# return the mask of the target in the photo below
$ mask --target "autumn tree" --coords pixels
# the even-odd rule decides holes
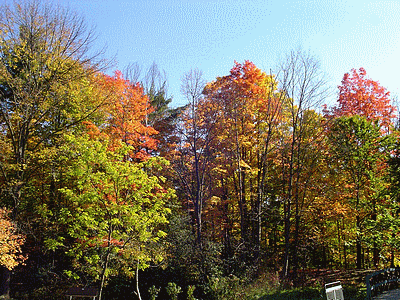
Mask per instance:
[[[222,215],[232,219],[223,221],[229,231],[224,235],[227,240],[226,246],[233,246],[230,240],[235,227],[239,228],[240,236],[236,250],[235,256],[240,257],[243,261],[250,260],[254,262],[258,261],[260,252],[261,234],[261,221],[263,216],[262,205],[269,202],[271,191],[268,180],[274,143],[277,136],[277,129],[282,113],[282,103],[285,96],[277,90],[277,83],[274,77],[262,71],[250,61],[246,61],[242,64],[236,62],[229,75],[223,76],[208,84],[204,90],[205,100],[203,107],[217,116],[218,120],[215,124],[213,130],[216,136],[212,144],[212,151],[215,158],[215,175],[218,179],[215,197],[225,209]],[[236,220],[240,223],[235,225]]]
[[[121,146],[121,143],[132,147],[132,152],[129,158],[141,161],[149,158],[151,154],[157,147],[157,142],[153,136],[158,133],[153,127],[149,126],[146,121],[149,113],[154,110],[150,104],[147,97],[144,93],[143,89],[138,82],[131,82],[124,78],[120,71],[116,71],[113,77],[105,75],[104,80],[104,88],[108,96],[104,110],[108,117],[104,124],[99,127],[104,127],[104,132],[113,140],[112,148],[117,148]]]
[[[206,192],[209,188],[210,162],[211,158],[208,151],[212,138],[212,134],[210,130],[210,124],[205,124],[204,119],[199,109],[200,104],[203,100],[202,94],[205,84],[201,71],[194,69],[184,74],[182,78],[181,91],[187,100],[188,104],[182,115],[183,123],[180,130],[181,140],[181,146],[177,148],[177,152],[174,159],[175,165],[175,171],[177,172],[184,194],[189,202],[193,206],[194,220],[196,227],[196,240],[200,249],[202,248],[203,212],[206,202],[207,196]]]
[[[14,2],[14,6],[5,5],[1,6],[0,25],[0,125],[1,131],[0,138],[2,147],[0,151],[1,189],[2,203],[12,210],[12,219],[16,220],[28,200],[26,187],[35,172],[37,166],[34,161],[42,150],[55,145],[60,133],[83,120],[97,108],[99,98],[93,97],[92,90],[88,86],[95,80],[93,75],[98,66],[95,56],[90,55],[89,47],[93,37],[92,31],[88,30],[83,19],[70,11],[35,1]]]
[[[9,216],[9,212],[5,209],[0,209],[0,228],[1,234],[0,251],[1,255],[0,260],[0,264],[11,270],[21,263],[26,259],[21,253],[21,247],[25,241],[25,237],[21,234],[17,233],[17,229],[15,224],[10,220]]]
[[[392,123],[395,113],[395,108],[391,103],[390,92],[376,81],[367,77],[364,67],[358,70],[352,69],[350,73],[345,73],[342,81],[338,88],[339,89],[338,104],[330,109],[325,108],[324,113],[326,118],[331,120],[335,129],[339,121],[334,118],[359,116],[370,122],[379,128],[380,132],[380,139],[392,132]],[[374,180],[362,181],[364,173],[357,173],[359,176],[353,176],[349,180],[359,189],[367,188],[379,178],[383,187],[387,184],[382,182],[384,175],[380,169],[379,173],[376,169],[367,168],[363,165],[361,168],[363,172],[368,170],[370,178],[375,178]],[[361,210],[356,221],[356,229],[359,233],[366,220],[364,218],[370,218],[370,222],[375,223],[377,217],[376,208],[376,196],[368,196],[366,201],[374,204],[373,213],[368,214],[363,218]],[[359,135],[366,130],[367,126],[356,125],[358,129],[353,128],[357,122],[352,119],[354,124],[346,128],[344,127],[339,130],[347,130],[347,132],[342,132],[343,135]],[[359,236],[357,236],[356,242],[357,254],[356,265],[359,269],[363,263],[362,248],[362,242]],[[374,265],[377,266],[379,253],[376,241],[373,241],[373,255]],[[354,158],[352,172],[358,172],[356,167],[359,163],[360,155],[353,156],[346,153],[348,159]],[[363,160],[371,160],[372,154],[364,152]],[[367,140],[365,145],[361,141],[359,147],[368,147],[372,142]],[[357,205],[360,205],[360,196],[355,196]],[[375,160],[375,164],[379,165],[383,164],[380,157],[379,161]],[[374,153],[380,153],[376,148]],[[352,149],[357,153],[356,149]],[[364,131],[360,129],[362,127]]]
[[[294,275],[296,279],[298,264],[298,253],[300,237],[300,231],[302,212],[311,204],[315,194],[309,192],[313,190],[309,188],[316,184],[313,180],[317,170],[320,157],[323,138],[322,118],[316,110],[321,106],[329,94],[324,75],[321,70],[319,61],[309,53],[299,50],[290,52],[279,67],[279,71],[277,76],[280,88],[286,96],[285,118],[282,124],[282,130],[280,142],[281,176],[280,196],[283,203],[284,235],[285,244],[283,270],[284,276],[288,276],[289,268],[293,265]]]
[[[40,207],[43,220],[49,224],[49,228],[63,228],[62,232],[53,232],[45,238],[47,248],[54,251],[63,248],[68,249],[67,254],[71,256],[74,270],[66,270],[67,274],[74,279],[85,273],[93,280],[99,282],[101,299],[103,292],[103,288],[110,276],[122,273],[130,277],[135,276],[137,284],[135,293],[141,299],[139,288],[139,270],[146,268],[149,262],[161,260],[164,253],[157,241],[164,236],[161,226],[167,222],[166,216],[170,210],[164,206],[166,201],[172,197],[172,191],[163,187],[164,179],[160,174],[167,162],[161,158],[151,156],[151,151],[156,150],[157,142],[151,137],[157,132],[146,124],[146,118],[152,109],[140,84],[124,79],[121,72],[116,71],[114,76],[97,74],[98,81],[96,86],[106,97],[103,104],[96,112],[98,119],[94,118],[85,121],[82,126],[75,126],[69,135],[64,135],[64,140],[57,157],[57,165],[62,166],[62,178],[59,183],[58,196],[63,205],[51,207],[45,204]]]
[[[388,153],[387,149],[389,136],[382,136],[378,122],[369,121],[364,117],[356,115],[348,117],[341,117],[334,120],[330,128],[329,136],[331,147],[332,170],[340,176],[344,175],[346,179],[346,183],[341,189],[341,193],[339,201],[350,209],[348,217],[353,220],[354,228],[354,238],[356,242],[356,267],[360,269],[363,263],[363,255],[362,251],[363,245],[368,237],[366,234],[366,223],[371,219],[376,223],[378,211],[385,204],[386,198],[382,197],[382,193],[387,187],[384,180],[385,166]],[[378,266],[378,259],[379,255],[377,241],[373,236],[375,230],[369,229],[371,235],[374,253],[373,256],[375,266]]]
[[[378,82],[371,79],[366,76],[366,72],[364,68],[358,69],[360,70],[352,69],[350,73],[345,73],[340,86],[338,86],[339,92],[338,105],[329,110],[325,110],[325,115],[333,117],[359,115],[364,117],[368,120],[373,121],[378,121],[379,125],[387,132],[392,124],[392,121],[394,117],[395,109],[391,104],[390,93],[387,89],[381,86]]]
[[[0,265],[10,270],[14,269],[17,266],[25,261],[27,257],[22,254],[21,246],[25,243],[25,236],[17,232],[16,223],[13,223],[9,216],[10,211],[4,209],[0,209]],[[3,281],[2,291],[1,292],[5,297],[9,297],[9,278],[6,276],[0,279]]]
[[[65,180],[70,183],[61,189],[64,204],[57,213],[58,217],[58,222],[65,230],[54,237],[45,239],[48,248],[54,250],[60,247],[66,249],[68,254],[72,257],[74,270],[68,270],[67,274],[76,279],[81,274],[88,274],[94,281],[99,281],[100,291],[99,299],[102,298],[103,288],[108,277],[118,274],[125,274],[129,276],[138,278],[138,271],[149,266],[149,262],[161,260],[163,256],[162,248],[157,245],[158,240],[165,236],[161,226],[166,223],[169,210],[164,204],[173,196],[172,190],[167,190],[162,186],[164,179],[155,174],[167,163],[162,158],[152,158],[142,163],[133,163],[124,159],[126,155],[130,150],[128,145],[112,151],[106,141],[91,139],[87,134],[80,137],[68,136],[68,141],[62,149],[62,159],[68,160],[68,167],[65,173]],[[140,293],[138,287],[136,292],[140,300]]]
[[[124,73],[126,78],[131,82],[138,82],[143,88],[144,94],[147,96],[148,102],[152,109],[148,111],[146,118],[146,125],[154,128],[158,132],[153,136],[157,141],[157,151],[152,153],[164,157],[169,157],[175,146],[179,142],[176,133],[176,129],[179,115],[183,109],[182,107],[171,108],[172,97],[168,93],[168,81],[165,71],[161,70],[154,61],[151,66],[142,75],[142,69],[137,63],[129,64]]]
[[[390,256],[390,266],[393,267],[395,266],[395,258],[398,253],[398,249],[400,249],[400,241],[398,238],[400,231],[400,220],[399,216],[400,210],[399,208],[400,204],[400,155],[399,151],[400,147],[398,137],[393,144],[393,148],[389,160],[388,158],[389,174],[389,179],[387,180],[390,184],[389,191],[390,191],[391,201],[393,208],[391,212],[387,218],[387,221],[391,229],[390,235],[387,237],[387,241],[386,245],[389,246]]]

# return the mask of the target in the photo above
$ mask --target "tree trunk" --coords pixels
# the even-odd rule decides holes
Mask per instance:
[[[299,238],[299,234],[300,220],[298,200],[296,202],[295,222],[294,239],[293,245],[294,243],[293,252],[293,279],[297,285],[298,269],[299,266],[298,261],[298,256]]]
[[[379,251],[377,243],[377,238],[375,234],[374,233],[373,242],[373,260],[374,266],[377,270],[378,267],[379,261]],[[375,199],[372,200],[373,208],[373,212],[371,218],[374,224],[375,224],[377,220],[377,216]]]
[[[360,238],[361,230],[361,220],[359,215],[358,214],[360,202],[360,176],[357,176],[357,181],[356,200],[357,215],[356,218],[356,231],[357,235],[356,240],[356,268],[361,270],[362,266],[362,253],[361,236]]]
[[[112,230],[112,226],[109,227],[108,238],[108,246],[107,253],[105,259],[104,265],[101,276],[100,290],[99,293],[98,300],[100,300],[102,299],[102,295],[105,282],[106,275],[106,271],[108,267],[109,259],[111,251],[111,240]]]
[[[6,268],[7,267],[1,266],[0,269],[0,277],[1,281],[0,286],[0,299],[10,299],[10,287],[11,271]]]
[[[135,278],[136,289],[135,293],[137,296],[139,300],[142,300],[139,288],[139,259],[137,262]]]
[[[336,222],[337,229],[338,245],[337,250],[338,248],[339,260],[340,264],[342,264],[342,260],[340,248],[341,244],[341,240],[340,227],[339,219],[337,219]]]
[[[284,264],[283,273],[286,278],[288,276],[289,266],[290,247],[291,243],[290,238],[290,232],[292,224],[291,223],[291,216],[292,212],[291,209],[293,194],[294,161],[294,157],[295,137],[296,131],[294,127],[292,135],[292,139],[290,151],[289,172],[287,182],[288,180],[287,193],[287,199],[284,207],[284,211],[285,237],[284,235],[285,241],[285,249]],[[285,180],[284,175],[282,180]]]
[[[285,213],[284,220],[284,229],[285,249],[284,257],[283,272],[283,276],[286,278],[288,275],[289,265],[290,245],[290,229],[291,225],[290,218],[291,213],[290,212],[291,208],[290,207],[290,200],[288,200],[286,204],[285,202],[284,209]]]
[[[346,237],[347,236],[343,235],[343,251],[344,261],[344,265],[345,269],[348,269],[347,256],[346,241]],[[345,227],[344,218],[342,218],[342,232],[345,232]]]

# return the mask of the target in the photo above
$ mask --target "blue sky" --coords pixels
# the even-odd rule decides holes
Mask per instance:
[[[144,68],[149,67],[153,61],[166,72],[169,84],[169,94],[173,96],[173,106],[186,104],[180,92],[181,76],[193,67],[202,70],[207,81],[213,80],[218,76],[227,75],[235,61],[251,60],[260,68],[266,71],[273,70],[280,59],[290,51],[301,47],[305,50],[309,50],[319,59],[333,86],[340,84],[343,74],[354,68],[364,67],[371,78],[378,81],[391,91],[392,95],[399,94],[400,44],[400,1],[310,0],[294,1],[226,0],[124,0],[53,0],[84,15],[88,23],[95,26],[98,37],[95,47],[107,46],[107,57],[116,56],[116,68],[123,69],[130,63],[137,63]]]

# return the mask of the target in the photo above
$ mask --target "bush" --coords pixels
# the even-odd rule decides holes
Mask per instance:
[[[173,300],[177,300],[178,298],[178,294],[181,293],[181,287],[177,285],[173,282],[169,282],[167,287],[166,288],[168,295],[170,295],[171,299]]]

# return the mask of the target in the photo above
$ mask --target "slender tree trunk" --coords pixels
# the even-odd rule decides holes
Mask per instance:
[[[299,237],[300,218],[299,211],[299,206],[297,202],[296,201],[295,221],[295,226],[293,248],[293,278],[297,283],[298,271],[298,265],[299,267],[298,261],[298,257]]]
[[[377,240],[376,235],[374,235],[373,240],[373,259],[374,267],[377,268],[378,268],[379,260],[379,250],[377,244]],[[372,200],[373,207],[373,211],[372,216],[371,218],[374,223],[376,222],[377,218],[376,206],[375,199]]]
[[[257,196],[255,206],[255,212],[254,219],[255,217],[254,226],[254,233],[255,231],[254,239],[253,241],[255,250],[254,251],[254,257],[257,262],[260,256],[261,246],[262,227],[261,220],[261,206],[262,192],[261,190]]]
[[[199,167],[199,160],[196,147],[196,142],[194,142],[195,147],[194,151],[195,163],[195,167],[196,187],[194,205],[195,213],[196,225],[196,229],[197,243],[200,249],[202,249],[202,208],[203,204],[202,189],[202,182]]]
[[[242,157],[241,148],[239,140],[239,132],[238,126],[237,111],[234,111],[235,117],[234,115],[235,125],[235,139],[236,147],[235,151],[238,179],[239,203],[241,230],[241,241],[245,247],[247,246],[248,236],[248,229],[247,224],[248,220],[246,203],[245,196],[245,178],[244,180],[245,173],[242,169],[241,162]]]
[[[112,226],[109,226],[107,246],[107,251],[104,263],[104,265],[101,276],[100,289],[99,293],[98,300],[102,300],[102,297],[104,285],[105,284],[106,272],[108,267],[109,259],[111,252],[111,240],[112,230]]]
[[[356,220],[356,229],[357,233],[356,240],[356,267],[357,269],[361,269],[362,267],[362,253],[361,236],[360,238],[361,230],[361,220],[359,215],[357,213]],[[358,211],[360,201],[359,188],[359,184],[357,184],[357,190],[356,201],[357,199],[356,205]]]
[[[267,137],[265,141],[264,149],[261,155],[259,153],[259,160],[258,164],[259,168],[257,184],[258,184],[257,189],[257,195],[255,207],[256,208],[255,215],[256,220],[255,225],[255,241],[254,239],[255,247],[255,258],[258,259],[260,255],[261,250],[262,232],[262,202],[264,198],[266,187],[266,178],[268,170],[267,162],[266,162],[269,149],[269,145],[272,133],[271,125],[269,125]]]
[[[0,269],[0,278],[1,282],[0,287],[0,299],[10,299],[10,285],[11,275],[11,271],[6,268],[7,267],[1,266]]]
[[[344,234],[343,239],[343,251],[344,261],[344,265],[345,269],[348,269],[347,255],[346,242],[346,237]],[[342,232],[344,232],[345,228],[344,218],[342,218]]]
[[[341,241],[340,226],[339,219],[337,219],[336,222],[337,230],[338,242],[338,246],[337,250],[338,248],[339,260],[340,264],[342,264],[342,257],[340,249],[341,247]]]
[[[285,217],[285,246],[284,267],[283,272],[285,277],[287,277],[289,269],[290,245],[291,215],[292,214],[291,209],[293,193],[293,188],[294,166],[294,161],[295,137],[297,133],[294,125],[293,127],[292,139],[290,149],[290,155],[288,180],[287,193],[286,198],[287,198],[286,202]],[[297,123],[293,121],[293,125]],[[285,180],[285,178],[282,179]]]
[[[283,272],[284,278],[288,276],[289,265],[290,245],[290,232],[291,222],[290,218],[291,212],[291,205],[290,200],[287,200],[287,201],[284,206],[284,212],[285,210],[284,217],[284,228],[285,248],[284,259]]]
[[[142,300],[139,288],[139,260],[137,260],[136,272],[135,277],[136,290],[135,293],[137,296],[139,300]]]
[[[361,241],[359,236],[357,236],[356,241],[356,257],[357,255],[356,262],[356,267],[357,269],[361,269],[362,267],[362,248]],[[356,218],[359,219],[359,217]],[[358,220],[357,223],[359,222]]]
[[[393,247],[392,246],[391,252],[390,267],[393,268],[395,267],[394,260],[395,257],[394,252],[395,251]],[[395,237],[395,235],[393,232],[392,234],[392,239],[396,238]]]

